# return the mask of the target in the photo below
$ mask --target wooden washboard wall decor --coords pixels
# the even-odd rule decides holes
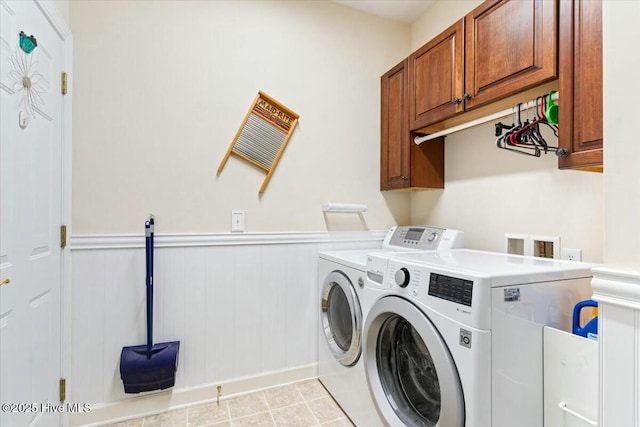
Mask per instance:
[[[264,192],[267,185],[297,124],[299,115],[260,90],[218,168],[217,174],[221,172],[232,153],[261,169],[267,173],[259,192],[260,196]]]

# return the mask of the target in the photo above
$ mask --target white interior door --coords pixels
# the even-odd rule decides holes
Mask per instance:
[[[61,372],[61,256],[59,228],[62,222],[62,114],[61,75],[64,63],[64,43],[35,2],[29,1],[0,1],[0,93],[1,103],[0,144],[0,277],[6,283],[0,287],[0,403],[6,404],[0,414],[0,425],[17,427],[33,425],[43,426],[60,425],[61,415],[39,405],[59,404],[58,386]],[[29,55],[19,48],[20,31],[36,37],[37,46]],[[31,112],[28,124],[23,130],[19,124],[20,112]],[[27,88],[31,90],[31,109],[24,103],[29,99]],[[20,69],[26,64],[30,66],[26,76]]]

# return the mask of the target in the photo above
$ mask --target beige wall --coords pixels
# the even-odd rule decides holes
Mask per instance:
[[[107,234],[140,233],[142,221],[150,211],[158,216],[158,233],[229,232],[231,209],[245,210],[247,232],[382,229],[410,220],[408,195],[379,192],[379,77],[408,54],[410,47],[410,26],[385,20],[329,2],[147,1],[71,2],[71,22],[74,35],[73,198],[73,234]],[[217,168],[258,90],[263,90],[301,115],[300,122],[262,198],[257,195],[265,174],[234,156],[218,177]],[[367,203],[370,209],[361,216],[354,214],[323,214],[320,205],[324,202]]]
[[[480,4],[483,0],[440,0],[432,5],[425,14],[412,25],[411,44],[411,50],[414,51],[433,38],[454,23],[463,17],[470,11]]]
[[[639,116],[640,82],[638,78],[640,67],[640,55],[637,49],[630,45],[630,41],[640,39],[640,28],[637,22],[640,17],[640,2],[618,1],[605,1],[603,6],[604,94],[605,172],[605,261],[606,267],[611,268],[640,272],[640,148],[638,132],[636,128]]]
[[[601,263],[603,259],[603,174],[558,170],[556,157],[551,154],[538,159],[496,149],[493,122],[447,136],[445,147],[445,190],[412,194],[410,222],[433,224],[465,230],[467,245],[472,248],[499,251],[504,249],[504,233],[519,233],[561,237],[562,247],[583,249],[583,260]],[[481,2],[477,1],[464,2],[442,1],[436,4],[412,27],[412,50],[416,49],[470,11]]]
[[[75,43],[73,213],[74,234],[102,234],[139,233],[141,220],[151,211],[157,215],[161,232],[229,232],[231,209],[246,210],[246,231],[306,231],[350,229],[385,229],[394,224],[427,223],[465,230],[469,247],[502,251],[504,232],[560,235],[563,246],[582,249],[584,260],[600,262],[603,258],[603,174],[557,170],[554,156],[534,160],[496,149],[491,124],[450,135],[446,144],[446,190],[411,194],[379,191],[379,75],[479,4],[480,0],[438,2],[411,28],[328,2],[72,2],[70,10]],[[301,114],[301,121],[263,197],[256,195],[265,174],[232,156],[219,177],[215,172],[258,89],[268,93]],[[322,214],[323,201],[368,203],[366,214]]]
[[[433,224],[464,230],[466,243],[470,248],[497,251],[504,251],[504,233],[532,234],[546,236],[560,236],[562,247],[583,249],[583,260],[602,263],[603,227],[603,195],[602,174],[557,170],[557,158],[552,154],[536,158],[496,149],[493,124],[489,123],[447,137],[445,145],[445,163],[446,177],[445,190],[414,194],[412,201],[412,222]]]

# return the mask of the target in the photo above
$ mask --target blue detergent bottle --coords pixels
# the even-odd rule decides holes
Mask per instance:
[[[573,313],[573,334],[579,335],[592,340],[597,340],[598,334],[598,317],[597,315],[587,322],[584,327],[580,327],[580,316],[582,309],[589,307],[598,307],[598,303],[595,301],[590,299],[579,302],[575,305]]]

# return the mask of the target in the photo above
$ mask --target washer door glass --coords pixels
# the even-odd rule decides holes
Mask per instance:
[[[446,344],[427,316],[412,303],[402,298],[394,297],[385,297],[378,301],[369,312],[366,330],[365,362],[368,381],[377,406],[389,424],[422,427],[464,427],[464,399],[457,369]]]
[[[352,283],[344,273],[337,271],[333,271],[327,277],[323,285],[321,300],[321,318],[326,340],[335,358],[343,365],[350,366],[357,362],[361,353],[362,316],[359,302]]]
[[[413,326],[405,319],[400,316],[393,316],[386,321],[382,327],[378,339],[378,370],[383,388],[397,414],[407,425],[436,426],[439,420],[441,404],[441,390],[434,362],[428,349]]]

